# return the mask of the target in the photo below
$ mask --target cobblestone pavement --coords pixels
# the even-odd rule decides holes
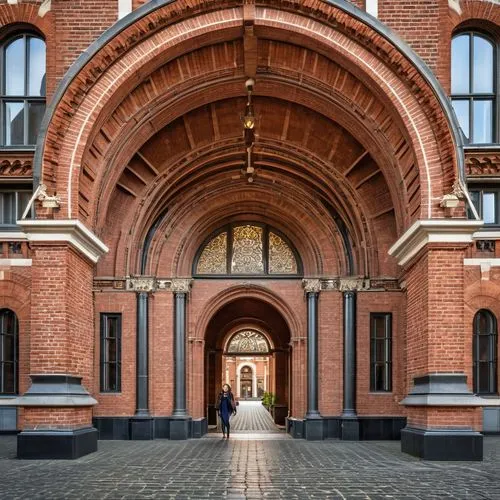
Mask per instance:
[[[264,407],[260,401],[241,401],[237,409],[237,414],[231,418],[231,432],[265,431],[271,432],[275,432],[279,431],[268,411]]]
[[[22,461],[16,459],[16,436],[2,436],[0,440],[0,499],[119,498],[136,499],[151,498],[201,499],[214,497],[236,499],[247,498],[410,499],[500,499],[500,437],[485,437],[485,462],[461,463],[424,462],[400,453],[400,442],[346,442],[334,441],[312,442],[289,439],[263,440],[226,440],[209,438],[179,442],[165,440],[147,441],[100,441],[98,452],[73,461]]]

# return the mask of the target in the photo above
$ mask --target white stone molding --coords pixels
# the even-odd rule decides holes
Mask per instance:
[[[20,258],[18,259],[0,258],[0,266],[17,267],[28,267],[32,266],[32,259],[28,259]]]
[[[118,0],[118,19],[121,19],[132,12],[132,0]]]
[[[78,220],[64,219],[60,220],[20,220],[16,222],[22,229],[29,241],[36,242],[67,242],[80,252],[92,262],[96,263],[102,255],[109,251],[107,246]]]
[[[405,232],[389,250],[389,254],[395,258],[399,265],[404,265],[410,261],[420,250],[430,243],[471,243],[473,240],[473,234],[483,225],[483,221],[460,219],[431,219],[429,220],[418,220]]]
[[[500,231],[496,230],[481,230],[483,231],[478,231],[472,234],[474,240],[495,240],[500,239]]]
[[[499,267],[500,265],[500,258],[465,258],[464,261],[464,266],[482,266],[487,265],[490,267]]]
[[[376,18],[378,17],[378,0],[366,0],[366,12]]]

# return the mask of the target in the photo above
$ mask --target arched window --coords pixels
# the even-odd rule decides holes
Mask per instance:
[[[37,141],[37,136],[45,110],[46,100],[46,49],[45,42],[39,37],[33,34],[25,33],[14,35],[3,43],[1,49],[1,66],[2,78],[0,87],[1,111],[1,131],[0,144],[4,147],[17,147],[34,146]]]
[[[453,37],[451,51],[451,94],[452,104],[463,132],[470,143],[476,144],[496,142],[498,132],[496,124],[498,117],[497,107],[498,103],[497,94],[498,90],[497,73],[497,49],[495,43],[483,34],[476,32],[461,32]]]
[[[473,326],[474,330],[473,335],[473,378],[474,392],[478,394],[495,394],[497,391],[497,322],[495,316],[489,311],[484,309],[477,312],[474,318]]]
[[[0,394],[16,394],[18,391],[18,322],[16,314],[9,309],[0,309]]]
[[[266,337],[261,333],[255,330],[247,329],[238,332],[231,338],[228,344],[227,351],[228,354],[267,354],[271,351]]]
[[[245,223],[241,224],[231,224],[220,229],[205,241],[201,247],[195,260],[193,274],[210,276],[225,275],[250,276],[254,275],[299,276],[302,272],[302,266],[297,252],[283,235],[269,226],[255,223]]]

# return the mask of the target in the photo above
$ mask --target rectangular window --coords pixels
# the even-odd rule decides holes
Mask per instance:
[[[375,392],[388,392],[392,391],[392,313],[370,313],[370,391]]]
[[[32,195],[32,191],[28,190],[5,190],[0,192],[0,225],[14,226],[21,217]]]
[[[499,190],[494,187],[485,187],[483,188],[471,188],[470,190],[471,198],[479,214],[484,221],[485,225],[498,225],[500,222],[500,217],[499,210],[500,206],[499,201]],[[468,209],[468,217],[473,218],[472,210]]]
[[[100,382],[100,388],[101,392],[121,392],[121,313],[101,313],[100,322],[100,371],[101,375]]]

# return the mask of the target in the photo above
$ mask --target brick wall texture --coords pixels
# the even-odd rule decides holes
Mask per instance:
[[[399,404],[410,389],[415,376],[439,372],[465,373],[472,384],[472,319],[479,308],[488,308],[500,318],[500,273],[493,268],[486,275],[476,266],[464,267],[464,257],[473,255],[466,245],[428,245],[403,270],[387,251],[416,219],[445,216],[438,200],[452,189],[456,159],[442,109],[425,81],[404,57],[381,36],[319,0],[177,1],[118,33],[71,81],[47,132],[41,173],[44,182],[63,199],[60,211],[39,210],[39,218],[80,218],[111,250],[94,266],[70,244],[54,241],[30,243],[31,267],[0,266],[0,306],[12,309],[19,318],[19,386],[21,394],[29,387],[29,374],[60,373],[81,376],[84,387],[99,401],[95,408],[32,408],[21,411],[21,427],[73,428],[89,425],[93,416],[132,416],[136,405],[136,293],[125,288],[125,278],[140,274],[145,237],[153,224],[157,229],[150,240],[145,274],[162,278],[191,277],[198,248],[211,232],[225,224],[250,220],[274,226],[289,239],[301,257],[305,275],[332,278],[352,274],[386,284],[357,294],[357,412],[363,416],[407,416],[411,425],[424,428],[445,426],[481,428],[480,410],[405,408]],[[187,305],[187,400],[192,417],[203,417],[223,376],[221,344],[230,329],[243,324],[265,329],[281,351],[270,359],[270,386],[289,407],[292,416],[303,417],[307,408],[306,304],[300,279],[195,279]],[[0,1],[0,42],[19,29],[37,31],[47,42],[47,104],[72,65],[118,18],[118,0],[53,0],[47,12],[40,0]],[[412,48],[448,93],[450,85],[450,46],[452,34],[463,26],[485,30],[500,41],[499,5],[485,0],[379,0],[379,20]],[[159,289],[149,298],[149,407],[154,416],[169,416],[173,410],[174,330],[173,293]],[[342,293],[322,290],[319,303],[319,409],[324,416],[338,416],[343,410],[343,338]],[[370,314],[374,312],[392,313],[392,392],[370,392]],[[122,313],[121,392],[100,393],[100,314]],[[256,182],[246,182],[240,118],[246,98],[243,84],[253,62],[257,61],[255,108],[257,117]],[[143,0],[132,1],[134,11],[147,3]],[[352,247],[352,263],[346,257],[346,246]],[[283,23],[295,27],[283,35]],[[364,0],[351,1],[363,11]],[[463,203],[454,215],[464,213]]]

